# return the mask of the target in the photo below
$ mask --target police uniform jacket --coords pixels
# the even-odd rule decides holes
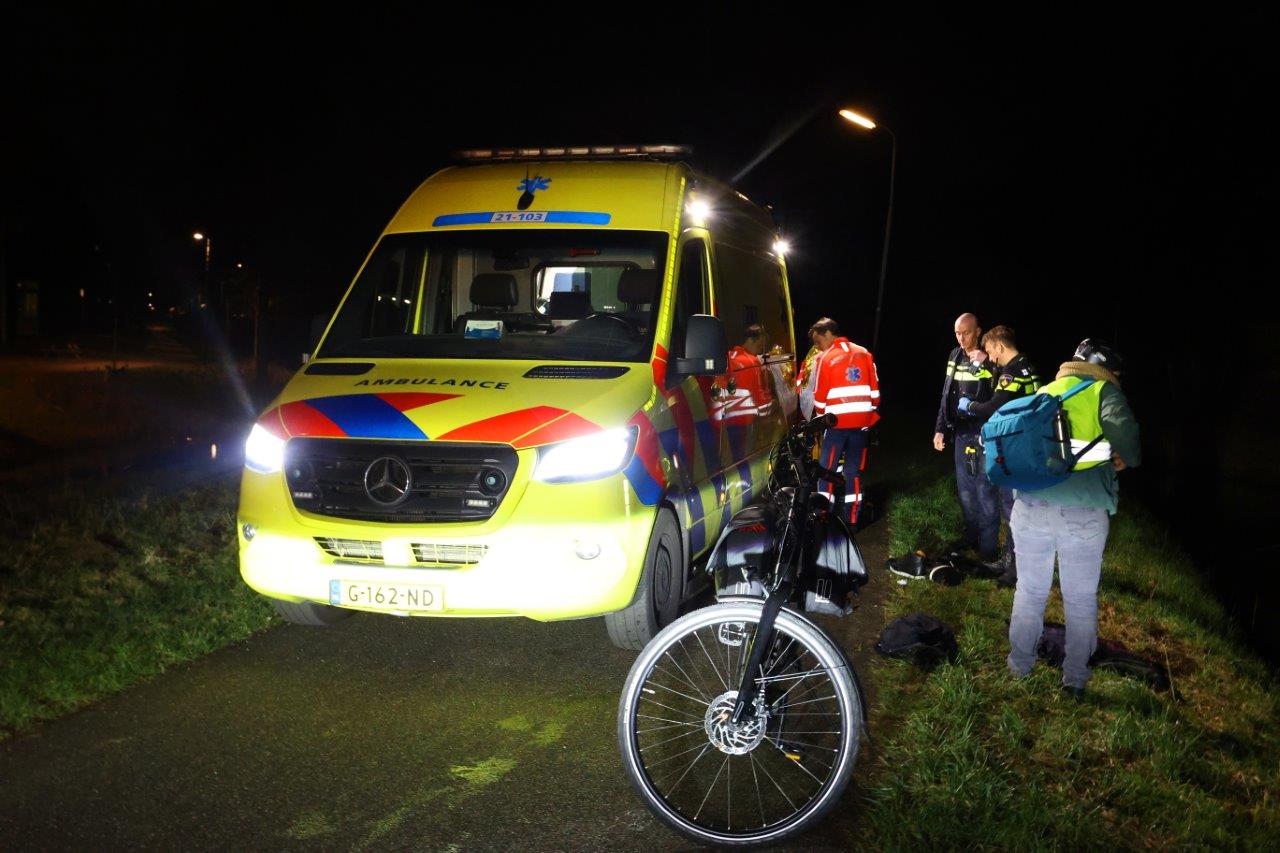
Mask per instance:
[[[962,348],[957,346],[951,352],[948,358],[941,400],[935,424],[935,433],[957,432],[965,434],[976,433],[981,427],[982,419],[958,412],[957,405],[960,397],[967,397],[975,402],[982,403],[989,401],[994,393],[990,368],[993,364],[989,358],[980,363],[973,362]]]
[[[1002,368],[995,382],[994,393],[989,401],[971,404],[969,410],[980,422],[984,422],[1002,406],[1010,401],[1019,397],[1034,394],[1040,385],[1036,369],[1024,355],[1020,353]]]

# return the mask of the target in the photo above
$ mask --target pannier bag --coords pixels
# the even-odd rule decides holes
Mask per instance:
[[[769,504],[751,504],[735,514],[719,537],[706,566],[706,571],[714,577],[716,597],[739,596],[765,597],[764,580],[768,578],[776,563],[777,558],[776,543],[778,510]]]
[[[718,540],[708,560],[706,569],[714,578],[717,600],[729,596],[748,596],[762,598],[766,596],[765,582],[771,575],[777,560],[777,540],[780,516],[784,510],[776,500],[771,504],[751,504],[735,514]],[[807,612],[844,616],[850,611],[849,596],[867,580],[865,563],[842,518],[831,512],[819,512],[805,571],[801,579],[804,586],[804,607]],[[825,499],[815,495],[815,503],[825,507]]]
[[[867,573],[864,561],[844,519],[836,513],[825,511],[818,514],[817,530],[813,530],[812,553],[808,555],[807,567],[801,579],[805,591],[804,608],[806,612],[837,616],[846,615],[853,610],[848,597],[867,581]]]
[[[997,486],[1027,490],[1043,489],[1065,481],[1070,475],[1078,461],[1101,440],[1101,435],[1076,453],[1072,453],[1069,421],[1061,403],[1093,384],[1092,378],[1079,383],[1060,396],[1043,392],[1014,399],[997,410],[983,426],[981,434],[985,452],[985,471],[990,482]]]

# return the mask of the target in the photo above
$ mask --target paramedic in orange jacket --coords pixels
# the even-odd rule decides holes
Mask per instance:
[[[846,482],[843,498],[848,520],[856,527],[862,502],[862,476],[867,460],[868,431],[879,419],[878,409],[880,398],[877,370],[870,352],[839,335],[838,323],[829,318],[822,318],[813,325],[811,332],[816,343],[823,350],[814,365],[813,408],[815,415],[832,414],[837,417],[836,425],[825,432],[820,453],[820,464],[832,470],[838,470],[839,461],[843,456]],[[834,501],[839,499],[839,492],[828,482],[823,488]]]
[[[753,324],[745,329],[743,343],[730,349],[728,356],[728,372],[724,392],[714,405],[713,416],[726,427],[734,459],[744,459],[755,445],[751,430],[759,419],[769,417],[773,404],[773,395],[765,376],[765,365],[763,354],[767,346],[767,334],[759,324]]]

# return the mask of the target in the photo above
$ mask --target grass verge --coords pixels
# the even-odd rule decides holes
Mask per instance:
[[[9,500],[0,503],[0,739],[34,721],[55,717],[249,635],[272,623],[275,617],[271,604],[241,583],[236,564],[235,512],[237,491],[235,475],[168,495],[143,494],[128,498],[96,497],[71,489],[17,506]]]
[[[1030,677],[1018,681],[1006,672],[1007,622],[1014,593],[976,579],[954,588],[918,581],[894,590],[886,606],[887,619],[923,610],[953,626],[961,649],[958,662],[927,673],[881,657],[874,666],[884,718],[878,763],[866,792],[869,847],[1023,848],[1220,847],[1270,848],[1280,836],[1280,713],[1273,674],[1245,648],[1193,566],[1157,522],[1130,501],[1113,520],[1099,594],[1099,634],[1169,666],[1175,692],[1155,694],[1143,684],[1103,671],[1096,672],[1082,703],[1059,692],[1060,672],[1040,662]],[[892,554],[954,540],[961,524],[949,477],[923,490],[896,498],[888,509]],[[1061,598],[1055,589],[1045,618],[1062,622]]]

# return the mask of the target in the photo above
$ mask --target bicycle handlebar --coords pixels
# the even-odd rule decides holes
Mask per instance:
[[[793,428],[791,432],[793,436],[797,436],[816,433],[825,429],[830,428],[835,426],[837,419],[835,415],[831,414],[824,414],[816,416],[812,419]]]

